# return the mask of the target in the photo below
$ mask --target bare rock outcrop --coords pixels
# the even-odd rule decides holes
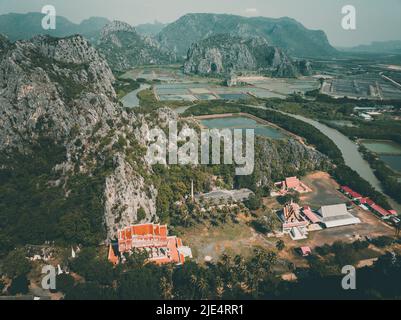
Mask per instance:
[[[118,21],[114,21],[105,26],[101,32],[100,40],[97,42],[96,46],[105,57],[113,70],[123,71],[138,65],[151,64],[157,64],[170,63],[175,61],[175,55],[165,48],[162,48],[156,40],[138,34],[135,28],[124,22]]]
[[[105,59],[81,36],[75,36],[62,39],[41,36],[28,41],[21,41],[11,44],[5,38],[0,39],[0,150],[11,157],[16,149],[24,153],[34,152],[34,146],[43,138],[63,146],[65,153],[65,161],[55,165],[53,169],[56,181],[47,181],[49,185],[64,186],[66,199],[71,193],[68,181],[78,175],[89,177],[99,174],[104,189],[98,196],[104,208],[103,220],[108,239],[114,238],[117,229],[138,222],[157,221],[156,210],[157,189],[144,177],[151,173],[151,169],[147,164],[143,155],[137,149],[141,142],[146,143],[145,138],[150,126],[146,124],[146,119],[125,112],[117,101],[113,85],[114,77]]]
[[[270,46],[267,40],[261,37],[244,37],[234,36],[227,34],[219,34],[193,44],[188,52],[187,58],[184,64],[184,72],[202,75],[227,75],[231,73],[254,73],[265,74],[277,77],[295,77],[301,74],[300,70],[294,62],[278,47]]]

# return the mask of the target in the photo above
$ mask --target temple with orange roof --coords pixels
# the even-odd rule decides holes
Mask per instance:
[[[277,189],[280,189],[277,191],[273,191],[270,196],[281,196],[285,195],[289,192],[291,191],[295,191],[302,194],[304,193],[308,193],[312,191],[306,184],[301,181],[296,177],[291,177],[287,178],[283,181],[278,182],[274,184]]]
[[[282,232],[285,234],[289,234],[293,240],[299,240],[306,239],[308,234],[307,228],[309,223],[301,214],[301,207],[295,202],[291,201],[291,202],[285,205],[279,217],[282,222]]]
[[[184,246],[181,239],[175,236],[168,236],[167,225],[162,225],[149,223],[147,224],[139,224],[124,228],[118,232],[118,244],[116,248],[110,245],[109,252],[109,261],[115,264],[117,264],[120,259],[117,257],[125,253],[132,253],[134,250],[145,251],[149,254],[148,262],[152,262],[160,265],[169,263],[182,264],[185,262],[185,258],[189,257],[192,258],[192,253],[190,247]]]

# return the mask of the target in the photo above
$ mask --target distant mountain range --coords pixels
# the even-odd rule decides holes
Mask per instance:
[[[338,53],[330,44],[324,32],[309,30],[295,20],[287,17],[276,19],[260,17],[250,18],[232,15],[196,13],[184,15],[173,23],[165,24],[157,22],[139,25],[135,28],[124,22],[116,21],[110,22],[107,18],[93,17],[76,24],[61,16],[57,16],[57,28],[53,30],[45,30],[40,26],[44,15],[40,13],[10,14],[0,15],[0,33],[6,35],[10,41],[25,40],[44,34],[54,37],[64,37],[80,34],[91,42],[105,58],[113,71],[123,71],[139,65],[185,62],[185,72],[205,75],[212,74],[228,75],[232,72],[253,71],[280,77],[291,77],[312,72],[308,61],[298,61],[294,58],[332,56]],[[216,66],[218,70],[213,71],[211,66]]]
[[[64,37],[76,34],[80,34],[89,39],[93,38],[102,28],[110,22],[108,19],[99,17],[92,17],[83,21],[79,24],[76,24],[61,16],[57,16],[57,26],[55,30],[44,30],[41,25],[41,22],[43,18],[43,14],[39,13],[31,13],[23,14],[9,13],[11,14],[0,15],[0,32],[8,37],[12,41],[29,39],[37,35],[43,34],[55,37]]]
[[[373,53],[378,53],[397,54],[401,54],[401,40],[394,40],[392,41],[380,41],[372,42],[371,44],[367,45],[362,45],[350,48],[341,48],[342,51],[354,52]]]
[[[137,32],[142,35],[147,36],[155,36],[164,28],[169,24],[164,24],[157,21],[153,22],[155,23],[150,23],[142,24],[135,26]]]
[[[325,33],[319,30],[309,30],[295,20],[287,17],[277,19],[261,17],[248,18],[236,15],[195,13],[185,15],[173,23],[166,25],[159,23],[137,25],[136,29],[139,34],[154,37],[163,48],[173,51],[180,57],[184,59],[190,47],[194,43],[214,35],[223,33],[243,37],[252,37],[257,36],[265,38],[271,46],[280,47],[289,55],[300,57],[317,57],[334,55],[338,52],[330,44]],[[75,34],[80,34],[92,41],[98,41],[102,28],[111,22],[105,18],[93,17],[76,24],[61,16],[57,16],[57,30],[42,30],[41,23],[44,14],[36,13],[19,14],[11,13],[0,16],[0,33],[4,34],[12,41],[23,39],[29,39],[38,34],[46,34],[55,37],[63,37]]]
[[[178,56],[185,56],[192,43],[205,39],[213,35],[222,33],[229,34],[236,36],[247,37],[259,36],[264,38],[268,41],[270,45],[282,48],[288,54],[300,57],[316,57],[336,55],[337,51],[330,44],[325,33],[319,30],[309,30],[295,20],[287,17],[277,19],[261,17],[245,18],[247,17],[223,14],[216,14],[196,13],[186,15],[165,27],[156,37],[163,47],[167,47],[176,52]]]

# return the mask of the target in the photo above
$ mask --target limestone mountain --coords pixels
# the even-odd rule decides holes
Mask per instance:
[[[114,77],[105,59],[80,35],[60,39],[47,36],[39,36],[32,39],[11,43],[0,37],[0,135],[1,191],[6,195],[1,204],[8,210],[2,210],[2,216],[9,222],[8,231],[24,228],[33,223],[24,223],[33,219],[36,231],[18,232],[25,242],[35,238],[35,243],[60,237],[76,243],[95,243],[114,236],[117,228],[141,221],[157,221],[155,204],[157,193],[151,182],[145,182],[145,173],[150,172],[139,146],[144,144],[148,123],[138,116],[126,113],[117,101],[113,85]],[[17,184],[19,189],[16,194],[13,190]]]
[[[163,29],[157,36],[158,41],[164,46],[173,50],[181,57],[185,57],[192,43],[205,39],[213,35],[221,33],[229,33],[236,36],[246,37],[253,36],[260,36],[266,38],[270,45],[279,47],[285,50],[288,54],[299,57],[314,57],[335,55],[336,51],[330,44],[324,32],[319,30],[310,30],[306,28],[300,23],[295,20],[286,17],[277,19],[262,17],[254,17],[250,18],[233,15],[221,14],[194,13],[185,15]]]
[[[22,40],[27,40],[37,35],[50,35],[54,37],[64,37],[79,34],[84,36],[89,39],[91,39],[107,24],[111,22],[108,19],[99,17],[92,17],[82,21],[80,24],[76,24],[64,17],[58,15],[56,21],[57,25],[55,30],[43,30],[41,22],[44,16],[45,15],[35,12],[23,14],[11,13],[3,15],[0,15],[0,32],[7,36],[11,41]]]
[[[255,147],[256,153],[254,176],[255,183],[258,187],[262,186],[273,187],[273,183],[284,177],[299,175],[317,170],[328,170],[331,166],[328,157],[327,157],[314,149],[304,145],[295,140],[291,139],[287,141],[273,140],[262,137],[258,137]]]
[[[151,37],[155,36],[164,28],[168,25],[157,21],[153,22],[155,23],[148,23],[142,24],[135,26],[136,29],[138,33],[144,36],[151,36]]]
[[[174,204],[190,192],[190,181],[194,180],[200,187],[212,180],[212,169],[204,166],[164,168],[149,166],[145,155],[151,129],[157,127],[167,131],[169,120],[178,120],[178,115],[170,109],[162,108],[146,114],[124,109],[117,99],[113,86],[114,76],[107,62],[89,42],[81,36],[58,38],[47,36],[38,36],[30,40],[11,42],[0,36],[0,236],[10,239],[13,244],[42,244],[46,241],[59,241],[70,244],[96,245],[106,240],[114,238],[118,229],[137,223],[167,221]],[[292,145],[278,145],[270,140],[265,140],[260,148],[266,151],[257,162],[254,179],[259,185],[270,185],[275,172],[286,172],[298,169],[313,170],[321,164],[321,157],[315,150],[308,151],[296,142]],[[167,176],[177,183],[166,183]],[[269,163],[275,163],[270,172]],[[290,159],[286,163],[279,159]]]
[[[135,28],[124,22],[118,21],[113,21],[113,22],[105,26],[101,32],[100,40],[97,43],[97,47],[106,58],[111,68],[117,71],[123,71],[138,65],[153,64],[161,64],[170,63],[175,61],[175,56],[167,50],[164,50],[156,41],[149,37],[143,37],[136,32]]]
[[[244,73],[255,72],[276,77],[295,77],[303,73],[307,73],[311,69],[306,67],[306,61],[303,68],[298,68],[298,64],[293,62],[281,49],[270,45],[265,38],[259,37],[244,38],[227,34],[217,34],[192,45],[188,52],[187,58],[184,64],[184,72],[205,75],[227,75],[233,73]]]

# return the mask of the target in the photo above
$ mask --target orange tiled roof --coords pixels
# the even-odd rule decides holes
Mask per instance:
[[[165,225],[161,226],[160,227],[160,235],[164,237],[166,237],[168,233],[167,230],[167,226]]]
[[[142,250],[143,249],[149,250],[151,257],[147,260],[156,264],[173,263],[184,263],[186,257],[178,251],[178,248],[183,246],[182,240],[174,236],[168,237],[167,225],[143,224],[131,226],[119,231],[118,234],[118,242],[119,250],[121,253],[130,251],[135,248]]]
[[[153,224],[143,224],[139,225],[135,225],[131,227],[132,229],[132,234],[135,235],[143,235],[152,234],[154,233],[153,230],[154,227]]]
[[[290,177],[285,179],[286,187],[289,189],[297,188],[300,184],[300,182],[298,178],[296,177]]]

